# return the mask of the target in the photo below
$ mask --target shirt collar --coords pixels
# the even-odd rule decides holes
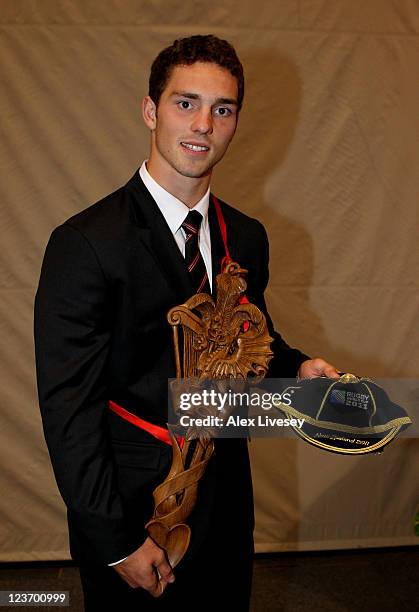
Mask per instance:
[[[197,210],[203,217],[201,228],[205,230],[208,226],[208,214],[210,190],[209,188],[199,202],[191,209],[181,201],[162,187],[152,178],[147,169],[145,159],[139,171],[140,176],[151,195],[156,202],[168,225],[172,233],[175,234],[181,226],[190,210]]]

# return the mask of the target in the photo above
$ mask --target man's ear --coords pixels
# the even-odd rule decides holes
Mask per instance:
[[[144,121],[146,125],[150,130],[154,130],[156,126],[156,106],[150,96],[145,96],[142,102],[142,112]]]

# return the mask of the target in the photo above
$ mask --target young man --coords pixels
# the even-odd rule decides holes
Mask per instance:
[[[235,132],[244,92],[243,69],[231,44],[212,36],[197,36],[179,40],[158,55],[151,69],[149,93],[143,100],[143,117],[151,135],[150,157],[125,186],[62,224],[53,232],[47,248],[36,299],[35,330],[39,395],[45,434],[60,491],[67,506],[72,557],[79,562],[87,610],[109,609],[116,605],[121,610],[164,609],[177,604],[186,609],[207,608],[231,604],[236,611],[249,609],[253,546],[253,505],[251,479],[246,440],[216,440],[216,449],[200,487],[198,500],[190,522],[193,536],[188,554],[173,572],[162,551],[143,529],[153,510],[152,489],[164,479],[171,461],[171,446],[153,436],[147,423],[165,428],[167,413],[167,379],[175,376],[171,331],[165,317],[170,308],[188,299],[196,290],[210,290],[225,252],[209,186],[213,167],[221,160]],[[336,369],[320,359],[313,360],[287,345],[273,329],[262,297],[268,280],[268,242],[263,225],[221,202],[231,256],[249,271],[247,296],[266,313],[275,352],[269,376],[337,376]],[[189,236],[185,220],[199,236],[199,249],[193,265],[186,261]],[[144,421],[146,427],[137,427],[109,409],[109,399]]]

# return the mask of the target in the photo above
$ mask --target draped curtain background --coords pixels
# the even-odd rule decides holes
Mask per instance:
[[[418,292],[419,94],[419,3],[415,0],[292,0],[256,2],[248,0],[185,1],[3,0],[0,4],[0,168],[1,241],[0,258],[0,561],[68,558],[65,511],[55,485],[43,437],[36,396],[32,331],[33,301],[43,254],[50,232],[59,223],[127,181],[148,153],[148,135],[140,117],[140,98],[146,93],[149,65],[158,51],[177,37],[212,32],[234,43],[246,69],[247,91],[237,133],[227,157],[215,172],[214,193],[265,223],[271,243],[271,277],[267,299],[276,326],[290,343],[313,355],[324,355],[341,369],[373,377],[417,377],[419,357]],[[381,456],[350,457],[332,456],[295,440],[251,440],[257,524],[256,545],[259,551],[293,550],[414,544],[413,517],[419,501],[417,482],[419,459],[417,439],[395,441]]]

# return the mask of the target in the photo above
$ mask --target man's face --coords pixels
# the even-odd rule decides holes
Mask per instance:
[[[152,175],[157,181],[167,185],[172,180],[178,181],[180,176],[194,178],[209,177],[214,166],[223,156],[235,132],[237,121],[237,80],[230,72],[216,64],[198,62],[188,66],[175,66],[159,101],[157,109],[148,95],[143,101],[143,111],[144,119],[152,134],[151,151],[148,167]]]

